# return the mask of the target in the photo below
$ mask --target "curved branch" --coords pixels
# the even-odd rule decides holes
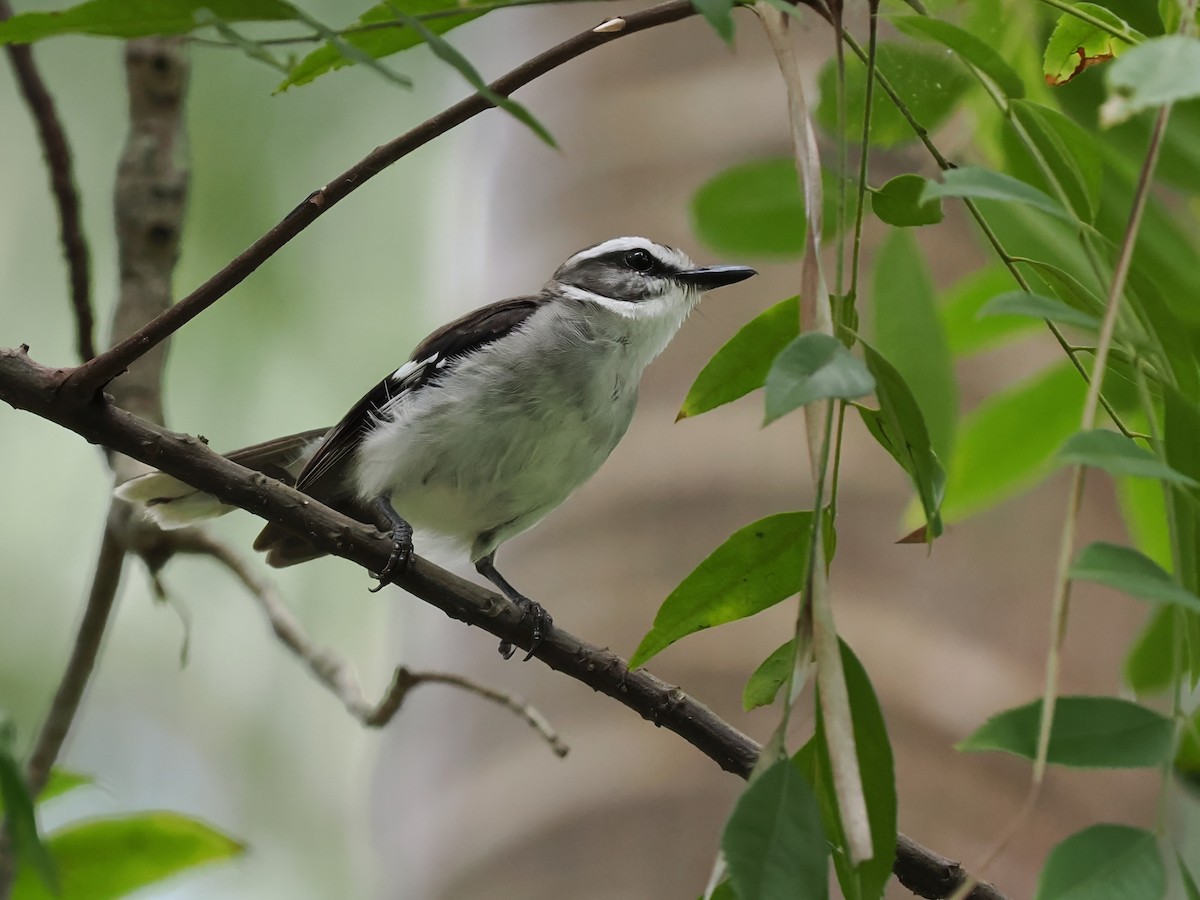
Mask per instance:
[[[58,212],[61,242],[67,266],[71,300],[75,319],[77,352],[83,364],[95,357],[94,318],[90,295],[90,252],[81,224],[79,196],[74,182],[72,156],[68,142],[54,102],[34,62],[30,45],[10,44],[5,46],[23,97],[33,117],[50,177],[51,189]],[[9,0],[0,0],[0,21],[5,21],[13,15]]]
[[[63,372],[36,364],[24,349],[0,349],[0,400],[54,422],[88,439],[152,465],[230,504],[284,525],[309,540],[318,548],[351,561],[370,571],[380,571],[391,555],[391,539],[258,472],[251,471],[214,453],[198,438],[163,430],[105,401],[80,406],[56,394]],[[626,662],[607,649],[596,647],[555,626],[551,629],[533,655],[552,668],[620,702],[644,718],[679,735],[727,771],[746,778],[760,754],[759,745],[689,695],[644,670],[629,671]],[[531,636],[521,625],[521,612],[501,596],[417,557],[409,569],[390,580],[454,618],[471,624],[528,650]],[[899,842],[894,870],[910,890],[926,898],[947,898],[966,877],[961,867],[905,838]],[[967,896],[972,900],[1004,900],[991,885],[980,884]]]
[[[60,390],[77,402],[86,402],[130,364],[234,288],[324,212],[392,164],[437,137],[495,105],[477,92],[434,116],[403,135],[379,147],[323,187],[313,192],[280,222],[206,282],[140,330],[91,361],[66,373]],[[697,13],[689,0],[671,0],[646,10],[604,22],[605,31],[589,29],[518,66],[489,85],[492,91],[504,97],[548,72],[597,47],[633,33],[684,19]],[[620,30],[612,30],[614,22],[624,22]]]

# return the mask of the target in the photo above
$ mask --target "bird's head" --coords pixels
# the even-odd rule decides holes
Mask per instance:
[[[639,319],[679,316],[681,320],[699,300],[703,292],[742,281],[756,274],[755,270],[742,266],[697,267],[690,258],[680,251],[642,237],[619,237],[577,252],[558,268],[546,289],[589,304],[598,305],[628,318]]]

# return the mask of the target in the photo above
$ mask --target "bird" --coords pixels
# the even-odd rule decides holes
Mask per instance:
[[[232,460],[287,481],[312,498],[361,521],[375,523],[393,538],[393,551],[374,591],[413,558],[413,527],[447,537],[464,549],[475,569],[518,607],[531,634],[529,660],[553,621],[543,608],[512,586],[495,567],[499,546],[538,523],[594,474],[623,437],[633,417],[643,370],[664,350],[706,291],[740,282],[758,273],[740,265],[699,266],[678,249],[641,237],[617,237],[576,252],[559,267],[538,293],[505,299],[477,309],[439,328],[419,343],[409,360],[374,385],[332,429],[303,432],[229,453]],[[155,471],[120,485],[116,495],[138,505],[163,528],[181,528],[234,509],[167,474]],[[267,523],[253,544],[273,567],[286,567],[322,556],[326,553],[279,523]],[[506,660],[515,650],[507,640],[499,648]]]

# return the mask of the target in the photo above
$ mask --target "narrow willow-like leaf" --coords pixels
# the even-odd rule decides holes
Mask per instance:
[[[50,836],[47,845],[58,866],[62,890],[59,900],[117,900],[138,890],[199,866],[236,857],[245,851],[244,845],[197,820],[176,813],[155,812],[100,819],[68,826]],[[54,896],[23,873],[17,877],[12,900],[53,900]]]
[[[838,814],[837,799],[818,701],[816,733],[794,757],[794,762],[812,785],[820,806],[825,831],[835,849],[833,859],[840,886],[845,900],[879,900],[891,876],[897,836],[897,800],[893,757],[883,715],[865,669],[845,642],[841,640],[840,645],[854,725],[855,744],[866,797],[875,857],[853,867],[845,850],[846,842]]]
[[[926,539],[930,540],[942,534],[941,504],[945,483],[945,474],[934,450],[919,406],[900,373],[872,347],[862,342],[866,363],[876,380],[876,396],[880,404],[880,410],[859,407],[860,414],[871,435],[903,468],[912,480],[926,518]]]
[[[806,215],[794,159],[789,157],[750,161],[722,170],[702,185],[693,196],[690,209],[693,227],[698,237],[708,246],[726,257],[797,257],[803,253],[806,233]],[[822,171],[822,236],[827,239],[835,237],[837,226],[836,206],[839,190],[836,179],[827,171]]]
[[[1071,217],[1063,207],[1048,195],[1024,182],[1005,174],[978,167],[969,166],[945,171],[942,182],[928,182],[922,196],[924,201],[942,197],[953,197],[1001,201],[1028,206],[1063,220],[1070,221]]]
[[[1035,900],[1127,900],[1162,900],[1166,891],[1165,873],[1153,832],[1129,826],[1112,824],[1101,824],[1090,827],[1067,838],[1051,851],[1041,873]]]
[[[877,253],[872,271],[871,299],[874,316],[874,349],[896,369],[918,404],[932,447],[944,466],[951,458],[955,427],[958,416],[958,392],[951,355],[937,310],[933,281],[918,244],[911,233],[895,229],[886,239]]]
[[[1047,44],[1043,62],[1043,73],[1048,84],[1059,85],[1070,81],[1091,66],[1118,57],[1144,37],[1107,8],[1091,3],[1073,3],[1074,8],[1109,26],[1109,30],[1103,29],[1067,12],[1060,16]]]
[[[492,90],[468,59],[436,32],[414,17],[404,12],[399,3],[388,2],[388,6],[399,21],[420,36],[439,59],[456,69],[472,88],[496,107],[512,116],[531,130],[545,143],[552,148],[557,149],[557,144],[548,130],[521,104]]]
[[[781,687],[787,680],[794,665],[794,640],[789,640],[770,654],[755,670],[746,683],[743,693],[743,708],[747,711],[773,703]]]
[[[1100,206],[1103,181],[1103,166],[1101,150],[1095,137],[1071,119],[1055,109],[1025,100],[1010,102],[1011,113],[1021,125],[1064,192],[1076,214],[1085,221],[1093,222]],[[1029,157],[1027,167],[1011,167],[1009,172],[1044,190],[1049,190],[1044,174],[1033,159]]]
[[[824,900],[828,895],[828,874],[829,852],[821,823],[821,815],[812,790],[790,760],[781,759],[762,772],[745,790],[735,806],[722,837],[722,849],[729,866],[730,878],[740,900]]]
[[[773,360],[799,333],[799,297],[791,297],[767,309],[741,328],[706,364],[689,390],[676,420],[697,415],[737,399],[764,385]]]
[[[734,4],[733,0],[692,0],[692,4],[722,39],[728,44],[732,44],[734,33],[734,23],[732,15]]]
[[[90,0],[58,11],[22,13],[0,23],[0,44],[33,42],[49,37],[67,34],[86,34],[127,38],[154,35],[183,35],[199,27],[196,14],[203,9],[224,22],[284,21],[297,19],[297,9],[285,0]]]
[[[1200,97],[1200,39],[1182,35],[1167,35],[1148,40],[1128,52],[1108,70],[1107,79],[1110,97],[1101,109],[1101,122],[1106,125],[1116,124],[1141,111]]]
[[[1200,597],[1185,588],[1155,562],[1133,548],[1096,541],[1084,548],[1070,569],[1071,579],[1094,582],[1122,591],[1140,599],[1163,604],[1177,606],[1200,613]]]
[[[1116,432],[1102,429],[1096,429],[1077,433],[1070,438],[1058,453],[1059,461],[1064,464],[1081,464],[1101,469],[1115,476],[1122,475],[1157,479],[1163,481],[1200,487],[1194,479],[1177,471],[1129,438]]]
[[[1087,386],[1069,363],[1063,363],[989,397],[961,421],[956,439],[955,454],[950,466],[943,513],[948,521],[957,521],[995,505],[1030,485],[1049,470],[1053,455],[1067,438],[1077,430]]]
[[[395,3],[384,2],[371,7],[354,23],[354,27],[367,29],[343,34],[341,41],[373,59],[380,59],[423,43],[419,34],[399,23],[393,10],[397,6],[410,16],[421,16],[458,9],[460,5],[441,0],[399,0]],[[338,46],[327,43],[305,56],[292,67],[287,78],[276,88],[277,92],[310,83],[323,74],[354,64],[354,59],[346,56]],[[458,26],[481,16],[485,12],[466,9],[459,15],[441,15],[426,22],[426,27],[439,34],[443,34]]]
[[[1024,86],[1019,75],[997,50],[979,37],[947,21],[929,16],[895,16],[890,20],[902,31],[910,35],[927,37],[949,48],[987,75],[1008,98],[1022,98],[1025,94]]]
[[[1010,289],[1014,283],[1011,273],[998,263],[972,272],[939,295],[937,306],[949,349],[954,357],[961,358],[1001,345],[1044,328],[1039,322],[1009,317],[979,317],[979,312],[989,299]]]
[[[747,617],[770,607],[801,590],[807,566],[813,518],[811,511],[775,514],[738,530],[697,567],[665,600],[657,613],[652,630],[645,636],[630,661],[631,668],[641,666],[663,649],[686,635],[720,624]]]
[[[942,222],[944,214],[940,201],[922,199],[927,179],[915,174],[903,174],[893,178],[872,194],[872,210],[881,221],[897,227],[916,227]]]
[[[1092,696],[1064,696],[1057,699],[1047,762],[1059,765],[1082,768],[1139,768],[1159,765],[1170,756],[1173,726],[1170,719],[1143,706],[1116,698]],[[1023,706],[1004,711],[991,718],[973,734],[955,746],[962,751],[1003,751],[1032,760],[1036,757],[1042,702],[1038,700]]]
[[[973,81],[970,75],[944,52],[899,41],[879,41],[876,58],[878,71],[884,75],[916,121],[930,131],[943,123],[957,107],[959,99]],[[875,90],[872,101],[870,142],[873,146],[890,147],[917,139],[912,127],[882,90]],[[844,130],[841,136],[857,145],[862,139],[861,124],[864,118],[866,90],[866,67],[857,57],[848,55],[845,60],[845,112],[841,120]],[[837,108],[837,61],[830,60],[822,69],[818,77],[820,100],[815,117],[818,124],[830,134],[836,136],[839,119]]]
[[[1021,316],[1053,321],[1059,324],[1069,325],[1093,331],[1098,330],[1100,322],[1098,318],[1074,308],[1057,299],[1025,291],[1009,291],[993,297],[978,312],[979,317],[996,316]]]
[[[765,425],[794,410],[819,400],[828,399],[856,399],[872,392],[875,387],[874,379],[864,363],[856,357],[835,337],[818,332],[811,332],[797,337],[776,357],[766,378]]]

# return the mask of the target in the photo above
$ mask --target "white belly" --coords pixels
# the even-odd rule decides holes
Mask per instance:
[[[385,419],[366,437],[357,457],[359,494],[365,499],[388,493],[397,511],[415,527],[447,535],[468,545],[472,560],[486,556],[502,542],[532,526],[596,472],[626,431],[634,410],[641,365],[627,359],[620,344],[614,344],[605,352],[584,354],[593,364],[582,368],[579,353],[566,348],[534,358],[480,354],[447,373],[443,383],[430,385],[398,400]]]

